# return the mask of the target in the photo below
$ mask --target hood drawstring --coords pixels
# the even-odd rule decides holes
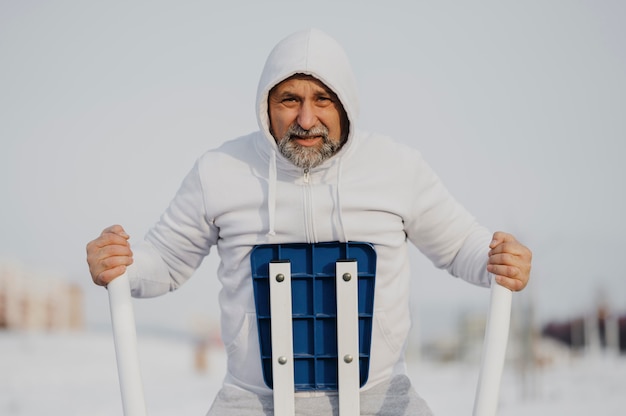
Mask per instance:
[[[273,236],[276,234],[274,229],[275,225],[276,194],[277,178],[276,155],[275,150],[272,150],[270,155],[268,177],[268,197],[267,201],[268,217],[269,224],[268,225],[269,230],[268,231],[267,236]]]
[[[276,235],[275,228],[276,197],[277,175],[277,161],[276,150],[271,150],[268,168],[268,194],[267,199],[268,221],[268,231],[265,235],[269,237]],[[339,158],[337,168],[335,194],[338,214],[338,220],[340,228],[340,235],[344,243],[349,241],[343,217],[343,209],[341,201],[341,194],[342,164],[343,158]]]
[[[339,224],[341,228],[342,237],[344,242],[349,242],[348,237],[344,223],[343,218],[343,208],[341,202],[341,189],[340,189],[342,169],[342,164],[343,158],[339,158],[338,165],[337,175],[336,192],[336,197],[338,213]]]

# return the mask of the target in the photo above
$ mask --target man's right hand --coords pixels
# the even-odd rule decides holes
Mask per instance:
[[[95,284],[105,286],[111,281],[125,272],[127,266],[133,263],[133,254],[128,240],[129,236],[120,225],[113,225],[103,230],[99,237],[88,243],[86,247],[87,255],[87,261],[92,278]]]

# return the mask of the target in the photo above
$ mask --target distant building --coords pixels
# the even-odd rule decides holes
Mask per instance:
[[[84,328],[83,294],[79,286],[60,278],[27,272],[15,263],[5,262],[0,262],[0,330],[79,330]]]
[[[550,322],[545,325],[542,330],[542,334],[546,337],[554,339],[566,345],[575,350],[589,349],[595,345],[604,349],[612,349],[626,354],[626,315],[619,316],[616,314],[609,314],[605,309],[599,309],[596,316],[591,315],[583,317],[574,318],[566,321],[556,322]]]

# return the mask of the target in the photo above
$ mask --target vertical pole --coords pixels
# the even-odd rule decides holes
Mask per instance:
[[[130,292],[130,287],[127,275],[123,274],[112,281],[107,285],[109,300],[114,341],[117,360],[118,372],[124,415],[129,416],[146,416],[146,411],[138,355],[135,321]]]
[[[512,291],[492,281],[491,296],[481,362],[481,366],[474,404],[473,416],[492,416],[496,415],[498,403],[501,377],[504,363],[509,331],[512,299]]]
[[[337,261],[336,267],[337,333],[339,416],[360,416],[360,402],[359,391],[360,385],[359,362],[359,333],[358,310],[358,269],[356,260]]]
[[[272,374],[274,409],[274,416],[293,416],[295,412],[295,399],[294,394],[295,390],[294,371],[292,315],[291,274],[291,263],[287,261],[271,261],[269,266],[270,307],[271,321],[272,365]]]

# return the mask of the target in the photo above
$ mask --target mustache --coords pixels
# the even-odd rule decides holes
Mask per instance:
[[[329,132],[327,127],[321,124],[313,126],[312,128],[307,130],[302,128],[299,124],[295,123],[290,125],[286,133],[285,132],[285,137],[290,139],[294,136],[303,137],[316,136],[320,136],[327,140]]]
[[[286,132],[278,142],[279,151],[296,166],[305,169],[313,168],[317,166],[327,159],[333,156],[340,149],[342,144],[337,141],[330,138],[328,128],[321,123],[314,126],[307,130],[302,128],[296,121],[288,127]],[[295,140],[298,138],[306,138],[309,137],[321,137],[321,144],[309,147],[300,144]]]

